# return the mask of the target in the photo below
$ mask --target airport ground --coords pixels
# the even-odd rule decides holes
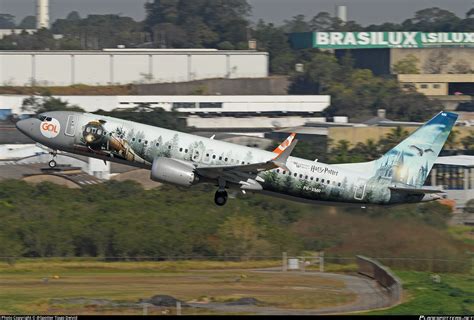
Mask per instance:
[[[89,259],[22,259],[12,264],[0,263],[0,314],[143,314],[144,308],[137,301],[148,299],[155,295],[168,295],[183,301],[182,314],[283,314],[312,314],[349,312],[357,310],[347,307],[363,304],[364,295],[373,302],[375,298],[365,285],[356,286],[344,279],[350,277],[356,278],[356,265],[327,264],[325,273],[313,272],[296,272],[260,271],[279,267],[280,261],[276,260],[233,262],[213,261],[105,262]],[[391,308],[368,312],[368,314],[473,314],[474,278],[473,273],[439,273],[440,282],[433,281],[433,273],[427,272],[394,270],[403,282],[404,289],[402,303]],[[150,307],[145,312],[149,314],[176,314],[176,309],[172,307]],[[231,305],[240,298],[254,298],[258,302],[247,305]]]

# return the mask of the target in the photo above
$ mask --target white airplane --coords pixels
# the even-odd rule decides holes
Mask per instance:
[[[217,186],[214,200],[217,205],[222,206],[227,202],[229,188],[259,192],[298,200],[331,204],[353,204],[364,207],[368,204],[387,205],[430,201],[440,199],[441,190],[422,187],[457,118],[457,113],[441,112],[380,158],[371,162],[331,165],[289,156],[297,143],[293,133],[272,152],[266,151],[143,124],[100,115],[62,111],[42,113],[36,117],[19,121],[16,125],[19,130],[39,143],[53,149],[50,167],[57,165],[54,159],[58,150],[147,169],[151,170],[151,180],[188,187],[201,183],[211,183]]]

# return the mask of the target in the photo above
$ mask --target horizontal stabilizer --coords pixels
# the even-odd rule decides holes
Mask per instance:
[[[413,188],[393,187],[389,187],[389,189],[395,191],[404,193],[415,194],[428,194],[445,193],[445,191],[440,189],[428,188]]]

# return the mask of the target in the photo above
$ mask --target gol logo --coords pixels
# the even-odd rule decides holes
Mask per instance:
[[[52,119],[51,121],[46,121],[42,122],[40,126],[40,130],[43,136],[47,138],[53,138],[57,136],[59,134],[60,130],[60,124],[58,120],[53,118]]]

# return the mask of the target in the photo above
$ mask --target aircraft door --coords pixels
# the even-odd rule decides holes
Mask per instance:
[[[354,199],[358,200],[362,200],[364,198],[366,189],[366,184],[367,180],[363,179],[358,179],[357,184],[356,182],[355,188]]]
[[[200,162],[202,157],[202,154],[200,150],[196,149],[194,149],[192,155],[191,160],[194,162]]]
[[[74,137],[75,134],[77,122],[77,116],[75,115],[69,115],[68,118],[66,127],[65,131],[65,135]]]

